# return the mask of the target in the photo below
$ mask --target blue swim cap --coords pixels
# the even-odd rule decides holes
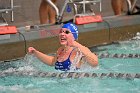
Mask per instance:
[[[78,28],[75,24],[71,23],[67,23],[63,25],[62,28],[65,28],[70,30],[73,35],[76,41],[77,38],[78,40]]]

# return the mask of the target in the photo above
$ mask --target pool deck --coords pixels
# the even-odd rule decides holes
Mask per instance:
[[[27,52],[26,52],[28,47],[31,46],[32,46],[41,51],[45,53],[54,53],[60,45],[59,44],[58,37],[58,33],[61,26],[62,25],[34,25],[29,28],[27,27],[21,27],[17,28],[17,29],[19,33],[13,34],[4,35],[0,35],[0,57],[0,61],[14,59],[21,57],[24,57]],[[103,17],[103,20],[105,21],[98,23],[93,23],[81,25],[78,25],[79,29],[79,37],[78,42],[88,47],[90,47],[99,45],[106,44],[119,41],[126,40],[130,39],[135,36],[137,32],[140,32],[140,17],[139,15],[127,16],[129,15],[125,15],[121,16],[115,16]]]

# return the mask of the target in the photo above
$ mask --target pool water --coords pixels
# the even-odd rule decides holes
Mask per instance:
[[[93,77],[83,78],[66,78],[46,77],[36,77],[29,75],[30,76],[26,75],[25,76],[18,74],[17,75],[13,74],[12,73],[17,72],[15,71],[21,72],[32,71],[53,72],[58,72],[52,67],[48,66],[41,62],[35,57],[30,55],[26,55],[25,59],[17,60],[19,61],[1,63],[0,66],[0,72],[11,72],[11,73],[10,75],[5,75],[1,74],[0,79],[0,93],[51,93],[140,93],[140,79],[138,78],[129,79],[123,78],[102,78],[98,77],[94,78]],[[85,67],[80,70],[80,72],[103,73],[108,73],[112,72],[113,73],[117,72],[120,73],[139,73],[140,71],[140,58],[110,58],[112,57],[104,58],[100,58],[99,56],[99,64],[97,67],[93,68],[87,65],[85,65]],[[140,40],[134,39],[136,40],[132,40],[120,42],[108,45],[96,47],[97,48],[93,47],[91,50],[97,53],[109,53],[110,55],[115,53],[120,54],[124,53],[125,54],[131,54],[129,53],[136,54],[140,54]]]

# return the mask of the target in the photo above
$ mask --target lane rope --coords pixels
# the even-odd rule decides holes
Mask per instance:
[[[45,77],[49,77],[53,78],[51,77],[60,78],[85,78],[83,77],[90,78],[115,78],[130,79],[136,79],[134,78],[140,79],[140,73],[111,73],[113,72],[107,73],[100,73],[84,72],[48,72],[32,71],[20,71],[2,72],[1,70],[0,75],[0,77],[11,76],[11,75],[14,76],[12,75],[21,76],[27,76],[40,77],[47,78]]]
[[[140,54],[120,54],[114,53],[116,54],[103,53],[99,53],[101,54],[97,54],[99,58],[140,58]]]

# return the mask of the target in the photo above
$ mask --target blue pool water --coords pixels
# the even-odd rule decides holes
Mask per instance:
[[[18,60],[13,62],[0,63],[0,72],[7,73],[12,73],[9,75],[5,75],[1,74],[0,79],[0,93],[51,93],[140,93],[140,79],[138,78],[129,79],[123,78],[109,78],[111,77],[105,78],[98,77],[94,78],[92,77],[78,78],[63,78],[47,77],[43,77],[33,76],[29,74],[28,75],[12,74],[17,71],[22,73],[27,71],[31,71],[52,72],[57,72],[54,68],[46,65],[41,62],[36,58],[33,56],[26,55],[25,59]],[[102,73],[111,73],[109,72],[116,73],[131,73],[135,74],[140,72],[140,58],[114,58],[110,57],[106,58],[100,58],[100,55],[99,57],[99,66],[95,68],[89,67],[88,65],[84,65],[86,66],[79,71],[81,72]],[[131,40],[129,41],[125,41],[109,45],[101,46],[91,49],[93,51],[100,54],[101,53],[108,53],[111,55],[116,53],[119,54],[123,54],[121,53],[128,54],[140,54],[140,40]]]

